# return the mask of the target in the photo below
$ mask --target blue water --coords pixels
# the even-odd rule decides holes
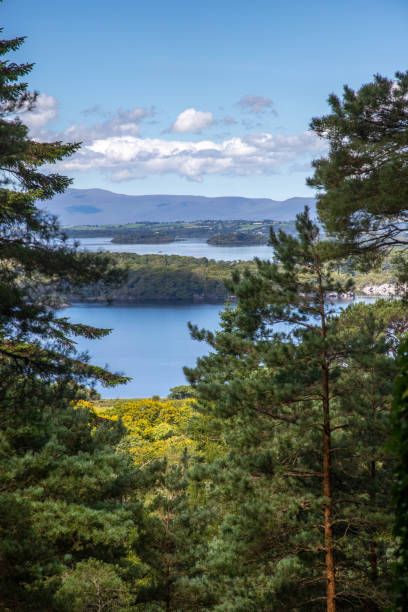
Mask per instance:
[[[91,251],[101,251],[136,253],[141,255],[152,254],[181,255],[200,258],[205,257],[216,260],[236,261],[238,260],[247,261],[253,259],[255,256],[261,259],[271,259],[272,249],[268,245],[252,246],[220,246],[210,245],[205,242],[195,241],[178,241],[166,244],[117,244],[111,243],[111,238],[107,237],[103,238],[84,238],[79,240],[81,248]]]
[[[104,328],[114,328],[108,337],[92,341],[80,339],[77,346],[81,351],[85,350],[89,352],[93,365],[108,366],[110,370],[130,376],[134,379],[126,385],[121,385],[111,389],[96,387],[104,398],[150,397],[155,394],[166,397],[171,387],[186,383],[182,369],[185,365],[193,367],[198,357],[209,352],[209,346],[191,339],[187,326],[188,321],[206,329],[215,330],[219,323],[219,313],[223,306],[218,304],[195,304],[177,305],[171,304],[149,305],[92,305],[78,304],[68,308],[62,313],[74,322],[80,322]],[[334,306],[339,310],[347,306],[351,301],[337,301]],[[358,301],[370,302],[376,298],[357,298]]]
[[[171,387],[187,383],[181,368],[185,365],[193,366],[198,356],[209,352],[205,344],[191,340],[186,322],[190,321],[204,328],[213,329],[218,325],[218,314],[223,306],[211,304],[163,305],[86,305],[80,304],[67,308],[63,313],[74,322],[81,322],[104,328],[114,328],[111,334],[103,339],[91,340],[79,339],[78,349],[89,351],[92,363],[101,366],[108,366],[110,370],[124,374],[133,378],[128,384],[109,389],[96,386],[104,398],[149,397],[155,394],[166,397]]]

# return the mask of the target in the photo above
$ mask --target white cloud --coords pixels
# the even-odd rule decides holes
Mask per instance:
[[[57,136],[63,140],[80,141],[86,144],[90,144],[96,139],[101,139],[113,136],[130,135],[135,136],[139,135],[140,125],[143,119],[155,116],[155,110],[153,106],[149,109],[137,107],[132,110],[123,110],[119,109],[111,118],[99,123],[89,126],[82,124],[75,124],[67,129],[62,133]]]
[[[277,116],[278,114],[274,108],[273,102],[270,98],[256,95],[252,94],[248,94],[239,99],[238,105],[243,109],[248,111],[252,113],[258,114],[266,111],[270,111],[273,115]]]
[[[213,112],[198,111],[193,108],[189,108],[180,113],[175,121],[169,129],[170,132],[181,133],[198,131],[210,127],[214,122]]]
[[[239,137],[220,136],[214,140],[200,139],[179,140],[174,137],[141,137],[140,125],[155,116],[155,109],[138,107],[131,110],[119,110],[104,120],[90,125],[76,124],[61,132],[46,131],[46,123],[57,116],[57,103],[54,97],[40,94],[37,107],[33,112],[25,112],[22,119],[31,129],[32,135],[43,140],[82,141],[82,148],[71,157],[57,165],[65,173],[99,171],[117,182],[138,179],[151,175],[173,174],[199,183],[207,175],[251,176],[268,175],[296,168],[303,168],[310,164],[311,159],[325,150],[327,146],[325,142],[309,131],[290,136],[263,132],[252,133]],[[217,124],[212,113],[188,109],[179,115],[171,130],[180,132],[195,131]],[[235,120],[229,116],[217,123],[233,125]],[[270,108],[266,103],[260,102],[257,108]],[[93,112],[99,112],[99,108],[89,109]]]
[[[287,136],[283,134],[273,135],[268,133],[252,134],[242,138],[236,137],[227,139],[219,143],[210,140],[192,141],[167,140],[159,138],[141,138],[132,135],[114,136],[96,139],[90,144],[85,146],[72,158],[63,164],[64,169],[69,172],[99,170],[109,175],[112,180],[119,182],[125,180],[138,179],[151,175],[176,174],[189,180],[198,182],[202,181],[204,176],[217,174],[237,176],[266,175],[279,172],[288,164],[307,162],[318,152],[322,151],[326,145],[311,132],[304,132],[294,136]]]
[[[53,119],[57,117],[58,102],[55,98],[44,93],[41,93],[37,98],[34,109],[30,111],[23,111],[20,115],[22,122],[30,128],[32,134],[34,135]]]

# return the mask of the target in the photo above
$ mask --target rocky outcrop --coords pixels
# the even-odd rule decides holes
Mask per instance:
[[[397,295],[401,293],[398,289],[397,285],[390,283],[384,283],[380,285],[375,285],[369,284],[362,287],[361,292],[365,295],[372,296],[391,297]]]

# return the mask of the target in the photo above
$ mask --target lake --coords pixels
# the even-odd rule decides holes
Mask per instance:
[[[83,339],[78,340],[78,348],[82,351],[89,351],[92,363],[101,366],[107,365],[112,371],[117,371],[133,378],[128,384],[109,389],[100,386],[96,387],[104,398],[150,397],[155,394],[166,397],[171,387],[186,383],[182,369],[184,365],[193,366],[198,357],[209,352],[209,346],[191,339],[187,326],[188,321],[210,330],[216,329],[219,321],[219,313],[223,306],[219,304],[200,304],[102,305],[76,304],[64,310],[62,316],[67,316],[74,322],[80,322],[104,328],[114,328],[108,337],[91,341]],[[339,311],[348,305],[351,301],[337,301],[336,307]],[[354,300],[369,303],[377,298],[361,298]]]
[[[252,260],[255,256],[261,259],[270,259],[272,252],[272,248],[266,245],[254,246],[220,246],[210,245],[203,241],[184,240],[165,244],[115,244],[110,242],[112,238],[106,237],[100,238],[83,238],[78,240],[81,248],[94,252],[101,251],[136,253],[141,255],[152,254],[181,255],[200,258],[205,257],[216,260],[237,261],[239,260],[246,261]],[[68,242],[72,243],[73,239]]]

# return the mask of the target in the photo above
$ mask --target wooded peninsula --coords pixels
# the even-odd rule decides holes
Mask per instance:
[[[121,282],[113,284],[102,280],[79,287],[74,287],[65,281],[57,285],[54,281],[38,284],[37,289],[39,296],[50,305],[58,308],[62,305],[77,302],[145,303],[152,302],[175,302],[220,303],[226,300],[235,300],[235,296],[228,290],[225,284],[233,272],[256,271],[255,262],[232,262],[173,255],[140,255],[132,253],[109,253],[105,255],[113,275],[117,273],[123,275]],[[352,293],[346,297],[357,295],[389,295],[397,281],[397,269],[392,257],[385,260],[379,269],[366,272],[351,272],[354,283]],[[350,264],[344,263],[338,265],[334,271],[335,278],[343,279],[349,274]],[[332,298],[342,296],[333,293]]]

